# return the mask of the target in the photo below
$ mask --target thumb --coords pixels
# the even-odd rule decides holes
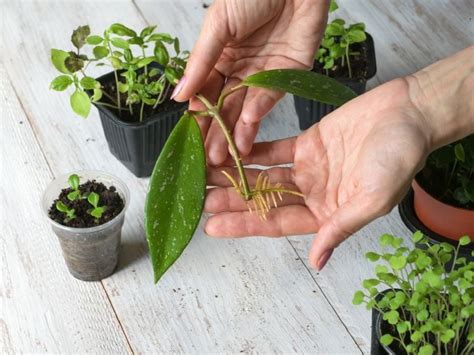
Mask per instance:
[[[197,93],[206,82],[206,80],[220,57],[225,46],[231,37],[229,32],[227,23],[228,21],[225,9],[223,7],[223,2],[214,2],[208,10],[200,35],[190,55],[184,75],[176,87],[171,97],[176,101],[183,102],[189,100],[193,95]]]
[[[322,225],[313,241],[309,254],[309,259],[310,265],[320,271],[325,265],[332,253],[333,249],[338,246],[350,236],[369,223],[377,218],[390,212],[392,205],[373,193],[372,196],[366,194],[360,193],[360,195],[353,197],[338,208],[334,212],[326,222]]]

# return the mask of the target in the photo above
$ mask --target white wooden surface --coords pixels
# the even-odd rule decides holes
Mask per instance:
[[[366,250],[377,248],[376,237],[385,232],[408,235],[396,211],[366,227],[337,250],[323,272],[318,274],[307,267],[306,256],[312,236],[272,239],[218,240],[205,237],[201,227],[183,255],[156,287],[153,283],[143,228],[143,206],[148,180],[135,178],[109,153],[96,112],[84,121],[70,112],[67,96],[48,90],[49,81],[57,74],[49,62],[49,48],[68,48],[70,32],[79,25],[88,23],[96,32],[113,22],[123,22],[134,28],[157,23],[162,30],[179,35],[184,48],[192,48],[205,12],[201,1],[171,1],[143,0],[99,1],[1,0],[0,5],[1,20],[0,37],[0,103],[0,353],[37,352],[85,352],[108,353],[153,352],[255,352],[368,353],[370,346],[370,313],[351,305],[352,294],[372,272],[362,256]],[[55,175],[86,168],[106,170],[124,179],[133,194],[123,233],[123,248],[118,272],[102,282],[83,283],[68,275],[58,243],[39,209],[39,200],[43,189]],[[369,87],[414,71],[473,42],[473,7],[469,0],[451,1],[339,0],[339,15],[354,21],[364,21],[375,40],[378,70]],[[290,136],[299,133],[291,98],[286,97],[262,124],[259,140],[267,140]]]

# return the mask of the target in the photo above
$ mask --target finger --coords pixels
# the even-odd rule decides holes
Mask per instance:
[[[297,137],[288,138],[269,142],[263,142],[254,144],[251,153],[247,156],[242,158],[242,162],[245,164],[256,164],[266,166],[268,166],[291,163],[294,161],[295,145]],[[231,166],[235,165],[232,159],[228,159],[221,165]]]
[[[350,199],[336,210],[331,216],[321,227],[316,237],[313,241],[309,256],[310,264],[316,269],[321,270],[324,266],[332,251],[336,247],[351,235],[375,219],[390,212],[392,205],[381,198],[372,194],[373,197],[361,194]]]
[[[233,212],[240,211],[248,211],[249,208],[254,209],[254,203],[245,201],[239,193],[237,193],[233,187],[226,187],[224,188],[213,188],[208,190],[207,193],[204,208],[205,211],[211,213]],[[275,202],[274,202],[269,194],[267,202],[271,208],[276,208],[274,203],[279,207],[290,205],[304,205],[304,199],[301,197],[289,194],[282,194],[282,198],[281,201],[275,193]],[[284,187],[293,191],[298,191],[295,185],[288,184],[284,184]]]
[[[176,88],[178,92],[174,93],[174,100],[181,102],[188,100],[199,91],[205,82],[209,74],[221,55],[224,47],[230,38],[230,34],[228,30],[225,6],[211,6],[208,10],[198,39],[191,53],[185,70],[185,74]],[[217,4],[224,4],[220,2]]]
[[[249,185],[255,185],[258,175],[264,171],[266,175],[271,183],[289,183],[294,184],[294,180],[292,170],[291,168],[281,167],[277,167],[264,170],[247,168],[246,167],[245,171]],[[237,181],[240,181],[240,177],[236,168],[228,167],[213,168],[211,167],[207,169],[207,184],[211,186],[231,187],[232,185],[228,178],[221,172],[224,171],[227,173]]]
[[[306,206],[292,205],[271,209],[267,216],[267,221],[262,221],[255,213],[251,214],[248,211],[244,212],[234,212],[217,214],[209,218],[205,226],[205,231],[209,236],[222,237],[268,236],[273,237],[313,233],[318,230],[318,225],[314,216]]]
[[[258,129],[258,124],[271,110],[278,101],[284,96],[283,92],[273,90],[257,88],[249,88],[246,95],[239,121],[234,131],[235,142],[239,151],[244,156],[249,154]]]
[[[212,102],[216,102],[224,85],[225,78],[216,70],[214,68],[209,75],[206,82],[202,88],[200,89],[200,93]],[[204,138],[205,139],[207,135],[210,125],[212,121],[210,117],[203,117],[199,116],[197,120]],[[189,110],[196,111],[205,111],[206,109],[205,105],[201,101],[195,97],[191,97],[189,104]]]
[[[217,120],[218,119],[213,119],[206,138],[206,149],[208,156],[208,161],[210,165],[219,165],[223,163],[229,155],[227,142],[221,127]],[[241,111],[243,100],[245,96],[246,89],[241,89],[227,98],[220,112],[220,114],[225,123],[228,130],[232,132],[236,121],[237,121]],[[236,86],[239,82],[239,79],[233,78],[229,78],[223,90],[225,91]]]

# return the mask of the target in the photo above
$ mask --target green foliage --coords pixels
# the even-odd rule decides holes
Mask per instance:
[[[318,50],[315,55],[315,59],[322,64],[327,73],[335,67],[339,65],[343,67],[347,65],[350,79],[352,77],[351,58],[355,56],[359,56],[360,52],[355,52],[351,50],[351,46],[356,43],[360,43],[366,41],[365,24],[363,23],[359,23],[347,25],[343,19],[337,18],[328,23],[319,49]],[[338,7],[335,1],[331,1],[330,6],[330,12],[335,11]]]
[[[260,87],[283,91],[289,93],[309,99],[337,106],[341,105],[357,96],[351,89],[333,79],[326,76],[304,70],[290,69],[277,69],[257,73],[245,78],[242,84],[246,86],[255,87]]]
[[[73,174],[68,178],[68,182],[72,190],[67,196],[67,198],[71,201],[82,198],[82,196],[79,188],[80,184],[80,179],[78,175],[74,174]]]
[[[51,49],[51,60],[56,69],[63,74],[55,78],[51,83],[50,88],[59,91],[65,90],[72,85],[75,89],[70,98],[71,106],[74,112],[83,117],[87,117],[90,111],[91,102],[101,105],[105,105],[116,109],[120,116],[123,110],[139,116],[139,121],[143,121],[144,106],[151,106],[155,109],[168,98],[172,90],[183,74],[189,52],[180,50],[179,40],[166,33],[155,33],[156,26],[145,27],[139,34],[123,24],[115,23],[110,26],[103,32],[103,36],[91,34],[89,26],[81,26],[74,30],[70,40],[76,49],[68,52],[56,49]],[[107,93],[99,82],[87,75],[86,70],[90,65],[103,66],[110,66],[115,72],[115,84],[118,89],[115,96],[111,93]],[[160,64],[162,69],[151,67]]]
[[[380,342],[387,346],[395,343],[408,354],[470,354],[474,348],[474,326],[473,322],[474,312],[474,262],[467,263],[465,258],[458,258],[459,247],[471,243],[469,236],[462,237],[457,248],[445,243],[430,245],[421,232],[415,232],[412,239],[414,243],[421,243],[424,248],[409,249],[404,246],[400,239],[386,233],[380,237],[380,244],[383,249],[383,253],[369,252],[366,256],[371,261],[380,263],[375,266],[375,278],[364,280],[363,284],[364,290],[355,292],[353,299],[355,305],[365,304],[368,309],[376,308],[382,315],[383,320],[391,326],[389,332],[382,335]],[[446,265],[451,259],[456,267],[448,271]],[[381,285],[389,288],[381,294],[376,287]]]
[[[145,213],[146,219],[145,224],[147,237],[154,273],[155,284],[181,254],[191,239],[200,219],[203,207],[206,184],[205,153],[201,134],[197,121],[186,112],[171,133],[159,157],[150,180],[150,185],[146,200]]]
[[[106,206],[99,206],[100,198],[99,194],[98,194],[94,192],[90,192],[87,198],[88,202],[94,207],[92,209],[88,211],[89,214],[97,219],[97,220],[101,218],[106,209]]]
[[[58,201],[56,204],[56,209],[61,212],[62,212],[66,215],[65,222],[67,222],[71,220],[72,219],[76,218],[75,211],[75,209],[71,208],[70,208],[61,201]]]
[[[463,139],[440,148],[429,155],[426,165],[422,172],[417,177],[417,181],[435,197],[449,203],[453,203],[462,207],[470,209],[474,209],[474,135],[469,135]]]

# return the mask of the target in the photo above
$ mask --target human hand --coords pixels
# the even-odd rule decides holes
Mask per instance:
[[[325,28],[329,0],[263,0],[255,1],[233,0],[216,0],[209,9],[199,38],[191,54],[184,76],[176,87],[172,97],[178,101],[190,100],[190,109],[198,111],[204,109],[200,102],[191,97],[198,92],[214,102],[222,90],[226,90],[234,86],[247,76],[258,71],[281,68],[293,68],[308,69],[312,66],[315,52]],[[229,129],[233,130],[235,142],[240,153],[245,156],[249,153],[258,130],[260,121],[283,95],[283,93],[259,88],[250,88],[240,90],[227,99],[221,112]],[[204,118],[199,120],[202,132],[206,139],[206,150],[208,154],[208,163],[215,165],[222,164],[228,156],[228,148],[224,137],[217,123]]]
[[[329,115],[298,137],[274,142],[256,144],[251,154],[243,161],[247,164],[256,164],[270,166],[294,162],[293,167],[274,167],[267,170],[268,176],[273,183],[279,182],[292,189],[301,191],[306,197],[285,196],[279,207],[271,209],[264,223],[254,214],[250,214],[244,201],[229,185],[228,180],[216,169],[209,169],[208,184],[220,187],[209,190],[205,204],[205,210],[214,214],[207,222],[205,227],[206,233],[212,236],[235,237],[258,235],[274,237],[278,236],[313,233],[317,232],[309,256],[310,264],[320,270],[326,263],[335,247],[369,222],[389,212],[405,195],[414,176],[421,169],[430,149],[430,132],[421,113],[410,100],[409,85],[407,79],[397,79],[381,86],[353,100]],[[254,183],[259,170],[247,169],[249,182]],[[226,167],[226,171],[237,178],[234,168]]]

